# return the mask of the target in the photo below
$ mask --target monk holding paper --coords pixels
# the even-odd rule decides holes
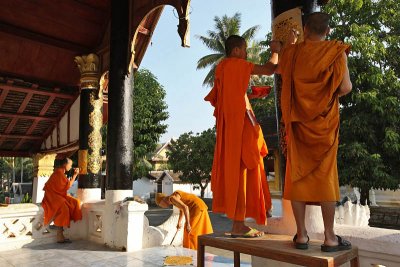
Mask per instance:
[[[271,42],[272,58],[264,65],[256,65],[247,61],[246,42],[241,36],[232,35],[225,41],[226,58],[219,63],[216,69],[214,86],[205,99],[215,107],[214,115],[216,119],[216,140],[211,179],[211,183],[213,194],[213,212],[225,213],[233,222],[231,237],[257,237],[264,234],[248,227],[244,223],[245,218],[250,217],[255,219],[258,224],[265,225],[267,212],[271,209],[271,199],[264,168],[263,159],[268,152],[261,129],[255,117],[248,98],[246,94],[251,75],[270,75],[274,72],[278,59],[278,54],[280,47],[279,43]],[[264,94],[257,97],[264,97]]]
[[[67,192],[72,185],[74,183],[79,172],[79,168],[75,168],[73,176],[71,180],[67,179],[65,172],[68,172],[72,167],[72,160],[68,158],[61,161],[61,167],[57,168],[46,183],[44,187],[45,194],[42,202],[42,206],[44,210],[44,224],[47,225],[53,221],[55,226],[57,229],[57,243],[69,243],[70,241],[63,236],[63,227],[70,227],[70,220],[77,221],[82,219],[82,214],[79,200],[68,195]]]
[[[304,42],[291,45],[283,49],[277,70],[282,76],[282,90],[281,99],[282,117],[285,125],[287,137],[287,162],[284,198],[291,200],[297,227],[297,234],[293,240],[297,249],[307,249],[309,240],[305,224],[305,209],[306,203],[319,203],[321,206],[325,229],[325,241],[320,250],[328,252],[350,249],[352,244],[335,235],[334,226],[335,203],[339,200],[339,188],[337,162],[339,127],[339,97],[345,95],[351,91],[352,86],[347,65],[347,53],[349,46],[337,41],[324,41],[329,32],[329,14],[317,12],[308,16],[304,29]]]

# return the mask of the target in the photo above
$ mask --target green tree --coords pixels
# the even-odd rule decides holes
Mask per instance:
[[[235,13],[231,18],[226,15],[220,17],[216,16],[214,19],[215,24],[214,26],[215,30],[210,30],[207,32],[207,36],[198,36],[199,40],[206,46],[214,53],[205,56],[200,59],[197,64],[197,69],[202,69],[211,67],[203,82],[203,85],[208,86],[212,86],[214,81],[215,69],[217,65],[225,56],[225,42],[227,38],[231,35],[240,35],[241,19],[241,13]],[[251,43],[260,27],[261,26],[253,26],[246,30],[241,36],[246,40],[248,44]]]
[[[166,94],[165,90],[154,75],[149,70],[141,69],[134,75],[134,80],[133,119],[133,125],[134,129],[133,133],[134,153],[134,180],[142,177],[148,174],[152,167],[150,163],[146,159],[148,155],[154,151],[162,134],[166,132],[168,125],[164,123],[168,118],[167,105],[165,101]],[[102,130],[103,140],[103,149],[106,148],[106,131],[107,126],[104,126]]]
[[[323,10],[331,15],[334,28],[330,38],[342,40],[352,45],[348,61],[354,92],[341,99],[341,117],[340,140],[338,159],[340,181],[341,185],[349,185],[359,188],[361,193],[361,204],[368,202],[368,193],[371,188],[395,190],[399,188],[400,178],[400,72],[400,19],[400,2],[396,0],[332,0]]]
[[[175,173],[180,173],[180,179],[184,182],[190,183],[194,185],[194,188],[200,188],[201,192],[201,197],[204,197],[204,193],[210,181],[214,152],[215,136],[215,128],[211,128],[199,134],[194,134],[191,132],[182,134],[177,140],[172,142],[171,149],[167,154],[169,159],[169,163]]]

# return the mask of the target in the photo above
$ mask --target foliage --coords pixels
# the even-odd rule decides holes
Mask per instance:
[[[175,173],[180,173],[180,178],[183,182],[187,182],[193,184],[195,188],[201,188],[201,197],[204,197],[204,193],[210,181],[214,151],[215,137],[216,139],[215,128],[213,128],[194,135],[192,132],[182,134],[176,141],[172,141],[171,150],[167,154],[169,158],[169,163]]]
[[[22,199],[21,202],[22,203],[32,203],[32,199],[27,192]]]
[[[169,116],[167,109],[167,105],[165,101],[166,93],[164,88],[157,80],[157,79],[149,70],[141,69],[134,75],[133,122],[133,126],[134,160],[134,175],[133,179],[137,179],[146,175],[151,169],[151,165],[146,159],[147,156],[155,150],[160,137],[166,132],[168,125],[164,123]],[[106,140],[107,126],[104,126],[102,130],[103,140],[103,149],[106,149]]]
[[[214,81],[214,77],[215,69],[218,64],[225,56],[225,42],[227,38],[231,35],[240,35],[241,19],[241,13],[235,13],[231,18],[226,15],[220,17],[216,16],[214,19],[214,30],[210,30],[207,32],[207,36],[197,36],[201,42],[211,50],[213,51],[213,53],[205,56],[200,59],[197,64],[197,69],[201,69],[210,67],[210,70],[203,81],[203,85],[208,86],[212,86]],[[246,40],[248,44],[251,43],[260,27],[258,26],[253,26],[246,30],[241,36]]]
[[[333,0],[323,9],[333,16],[334,29],[330,38],[342,40],[352,45],[352,51],[349,57],[349,67],[354,91],[346,97],[341,98],[341,118],[340,141],[338,161],[340,176],[340,183],[350,185],[361,189],[362,204],[367,200],[369,188],[398,190],[400,179],[400,82],[399,78],[400,64],[400,4],[399,0],[384,0],[380,1],[368,0]]]

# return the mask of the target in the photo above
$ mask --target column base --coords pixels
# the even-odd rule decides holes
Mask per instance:
[[[105,202],[106,204],[103,222],[104,236],[104,241],[107,246],[129,252],[139,250],[143,248],[144,225],[144,214],[148,209],[148,205],[139,203],[134,201],[130,201],[123,203],[121,202],[127,197],[132,197],[132,190],[108,190],[106,193],[106,198]]]
[[[83,203],[97,201],[101,200],[101,188],[78,188],[77,193],[77,198]]]

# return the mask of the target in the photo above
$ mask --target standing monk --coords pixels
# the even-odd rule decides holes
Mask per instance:
[[[205,99],[215,107],[214,115],[216,119],[216,140],[211,178],[213,195],[213,212],[226,213],[227,217],[233,220],[233,225],[231,233],[232,237],[257,237],[264,234],[243,224],[246,217],[254,218],[258,224],[265,225],[267,212],[271,207],[271,199],[264,168],[263,159],[268,152],[261,129],[256,120],[248,98],[246,94],[251,75],[270,75],[274,72],[278,59],[278,54],[280,47],[279,43],[271,42],[272,58],[264,65],[256,65],[247,61],[247,43],[241,36],[233,35],[225,41],[226,58],[219,63],[216,69],[214,86]]]
[[[318,12],[309,15],[304,28],[305,41],[301,43],[290,45],[283,50],[277,71],[282,75],[282,89],[281,100],[282,116],[286,129],[288,150],[284,198],[291,200],[293,211],[297,226],[297,233],[293,240],[297,249],[307,249],[309,240],[305,224],[305,211],[306,203],[319,203],[321,206],[325,230],[325,241],[321,248],[325,252],[344,250],[351,248],[351,244],[334,234],[334,223],[335,205],[339,198],[339,190],[337,160],[339,125],[339,97],[345,95],[351,91],[352,86],[347,65],[347,53],[349,46],[337,41],[324,41],[329,32],[329,22],[330,18],[328,14]]]
[[[62,243],[71,242],[63,236],[63,227],[70,227],[70,220],[77,221],[82,219],[82,214],[79,200],[68,195],[67,192],[74,182],[79,172],[79,168],[75,168],[73,176],[71,180],[67,179],[65,172],[68,172],[72,167],[72,159],[66,158],[61,161],[61,167],[57,168],[46,183],[44,187],[45,194],[42,202],[42,206],[44,210],[44,224],[47,225],[53,221],[57,229],[57,242]]]

